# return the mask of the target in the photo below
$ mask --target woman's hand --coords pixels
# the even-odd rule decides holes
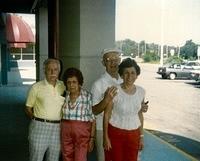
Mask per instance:
[[[144,149],[144,141],[143,136],[142,134],[140,138],[139,149],[140,151]]]
[[[92,152],[94,147],[94,138],[92,136],[89,141],[88,148],[88,152]]]
[[[148,103],[149,101],[145,102],[142,102],[141,107],[141,111],[143,112],[147,112],[148,110]]]
[[[108,136],[106,137],[104,137],[103,144],[104,149],[107,151],[108,151],[112,148],[110,140]]]

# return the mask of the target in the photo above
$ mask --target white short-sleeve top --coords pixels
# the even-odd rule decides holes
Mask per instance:
[[[34,116],[39,118],[53,120],[60,120],[61,118],[61,109],[65,99],[62,96],[63,93],[65,89],[65,87],[62,81],[57,80],[55,87],[53,85],[49,84],[47,80],[45,79],[43,80],[42,80],[33,84],[28,93],[26,104],[27,108],[33,108],[33,110]]]
[[[121,80],[120,75],[118,80],[114,78],[112,78],[106,71],[100,78],[93,83],[91,90],[91,92],[93,96],[93,105],[96,105],[97,104],[103,99],[104,95],[105,92],[107,88],[113,86],[118,86],[121,82],[122,84],[122,78]],[[99,114],[96,117],[96,129],[99,130],[103,130],[103,112]]]
[[[115,97],[113,101],[113,108],[110,120],[109,121],[110,124],[115,127],[122,129],[130,130],[137,129],[141,124],[140,120],[139,119],[138,112],[140,111],[142,102],[144,99],[145,95],[145,91],[142,87],[138,86],[136,86],[136,92],[133,94],[129,94],[125,93],[121,87],[122,86],[118,86],[118,93]]]

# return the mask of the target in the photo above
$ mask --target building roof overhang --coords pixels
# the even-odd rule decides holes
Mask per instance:
[[[0,12],[9,13],[32,13],[32,11],[37,3],[39,1],[37,0],[1,0],[0,3]]]

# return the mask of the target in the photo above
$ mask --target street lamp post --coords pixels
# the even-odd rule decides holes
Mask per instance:
[[[163,54],[164,40],[164,1],[166,0],[162,0],[161,3],[161,46],[160,61],[160,65],[163,66]]]
[[[200,46],[198,46],[197,53],[197,58],[199,62],[200,59]]]

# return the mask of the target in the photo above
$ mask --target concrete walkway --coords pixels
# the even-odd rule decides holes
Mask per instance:
[[[143,151],[141,153],[140,161],[198,161],[198,160],[177,148],[168,143],[164,141],[163,140],[147,131],[145,131],[145,138],[144,136],[145,147]]]

